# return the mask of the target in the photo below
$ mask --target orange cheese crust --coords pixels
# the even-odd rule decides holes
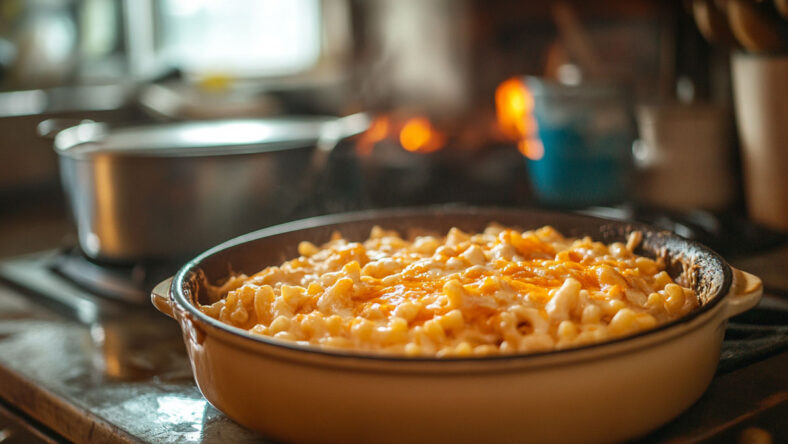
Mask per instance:
[[[481,233],[469,234],[453,227],[446,236],[420,236],[406,241],[398,233],[375,227],[365,242],[351,242],[338,235],[321,247],[303,241],[299,246],[301,256],[277,266],[268,267],[252,276],[235,276],[222,285],[210,288],[211,304],[198,306],[204,313],[248,332],[308,346],[414,356],[465,356],[536,352],[579,346],[639,332],[689,313],[699,304],[694,291],[677,284],[664,270],[664,263],[632,253],[640,240],[640,232],[632,233],[627,244],[615,243],[608,245],[585,238],[566,238],[550,226],[524,232],[492,224]]]

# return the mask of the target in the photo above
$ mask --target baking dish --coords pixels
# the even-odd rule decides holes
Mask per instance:
[[[720,256],[700,244],[644,226],[570,214],[526,210],[456,207],[423,208],[374,211],[320,217],[267,228],[219,245],[190,261],[173,278],[158,285],[151,294],[155,307],[179,321],[197,384],[207,400],[234,420],[273,439],[289,442],[399,442],[435,440],[457,442],[609,442],[639,437],[678,415],[702,395],[715,372],[727,319],[756,305],[762,293],[760,279],[730,267]],[[686,317],[636,335],[586,347],[541,353],[468,358],[411,358],[328,351],[255,336],[204,315],[192,303],[200,296],[203,279],[216,282],[234,272],[252,273],[269,264],[276,264],[296,256],[299,241],[325,242],[336,229],[349,239],[365,239],[374,224],[404,232],[413,227],[445,232],[454,225],[466,231],[478,231],[491,221],[527,229],[549,224],[568,236],[588,235],[607,243],[623,240],[634,228],[644,232],[641,254],[667,256],[671,274],[685,273],[702,300],[701,306]]]

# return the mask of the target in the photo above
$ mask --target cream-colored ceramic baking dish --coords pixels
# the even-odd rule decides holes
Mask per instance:
[[[263,229],[213,248],[186,264],[173,279],[161,283],[153,292],[152,301],[159,310],[179,320],[197,384],[207,400],[234,420],[270,438],[287,442],[610,442],[639,437],[674,418],[699,398],[715,374],[727,319],[756,305],[762,293],[759,278],[731,268],[720,256],[702,245],[651,228],[577,215],[522,210],[439,208],[374,211],[316,218]],[[351,239],[364,240],[373,224],[404,232],[415,227],[446,232],[453,225],[467,231],[479,231],[492,221],[525,229],[549,224],[570,236],[588,235],[603,242],[622,240],[635,228],[645,233],[641,254],[667,256],[671,274],[685,273],[702,300],[700,307],[687,316],[647,332],[601,344],[544,353],[474,358],[411,358],[327,351],[252,335],[202,314],[193,303],[201,297],[203,280],[219,281],[233,272],[251,273],[296,256],[299,241],[326,242],[334,229]]]

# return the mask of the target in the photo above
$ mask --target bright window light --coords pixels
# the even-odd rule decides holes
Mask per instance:
[[[161,3],[162,32],[161,49],[165,57],[172,63],[190,72],[219,72],[243,76],[284,75],[305,71],[316,63],[320,55],[320,9],[319,0],[167,0]]]

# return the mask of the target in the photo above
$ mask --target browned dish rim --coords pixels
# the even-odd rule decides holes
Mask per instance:
[[[265,228],[230,240],[206,251],[185,264],[174,277],[171,288],[171,301],[193,318],[212,327],[250,341],[293,351],[334,358],[402,362],[469,362],[533,360],[546,356],[568,356],[594,350],[599,350],[639,338],[654,335],[690,322],[715,308],[730,291],[732,283],[731,267],[715,252],[699,243],[650,226],[576,214],[527,209],[507,209],[495,207],[474,207],[450,205],[365,211],[315,217]],[[451,217],[462,226],[462,216],[489,217],[489,222],[522,218],[524,228],[537,228],[528,219],[547,220],[563,234],[569,236],[589,235],[595,240],[609,242],[622,239],[631,231],[638,230],[643,233],[643,245],[647,253],[656,254],[666,251],[668,259],[695,267],[700,281],[693,287],[706,293],[700,306],[688,314],[650,330],[611,340],[572,348],[542,352],[470,357],[414,357],[331,350],[289,343],[251,334],[242,329],[228,325],[201,312],[194,304],[192,286],[205,276],[204,270],[217,264],[204,264],[223,254],[227,254],[272,237],[315,229],[336,230],[353,223],[377,224],[387,228],[387,222],[424,218],[440,218]],[[232,270],[229,261],[222,269],[226,276]],[[262,263],[255,271],[269,265]],[[688,256],[693,264],[685,263]],[[566,231],[567,226],[575,227]]]

